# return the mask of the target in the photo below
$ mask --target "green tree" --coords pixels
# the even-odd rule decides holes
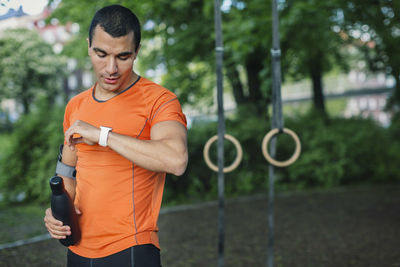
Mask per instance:
[[[326,113],[323,88],[323,75],[334,67],[338,65],[345,68],[346,66],[343,54],[343,45],[344,41],[339,34],[332,29],[337,24],[338,16],[338,6],[336,1],[298,0],[286,0],[282,6],[281,23],[281,28],[284,74],[295,79],[311,78],[312,82],[313,102],[315,108],[323,113]]]
[[[224,35],[226,46],[225,71],[233,90],[233,94],[239,106],[242,105],[247,109],[252,106],[254,106],[256,114],[264,114],[270,101],[271,87],[271,64],[270,49],[272,45],[272,24],[271,1],[253,0],[255,1],[232,1],[232,5],[224,17]]]
[[[342,29],[351,38],[352,44],[357,46],[364,55],[365,60],[370,70],[375,71],[382,71],[389,75],[393,76],[395,80],[395,92],[392,98],[392,105],[396,105],[399,110],[400,104],[400,13],[400,1],[392,0],[351,0],[347,1],[343,1],[342,8],[344,19],[341,25]]]
[[[34,105],[37,107],[28,114],[21,116],[18,121],[14,124],[13,131],[9,137],[9,141],[6,150],[2,152],[0,160],[0,190],[4,195],[4,200],[8,202],[12,202],[20,200],[31,201],[38,201],[42,203],[48,203],[50,195],[48,180],[54,174],[56,165],[59,145],[63,142],[62,126],[64,106],[51,104],[44,101],[39,101]]]
[[[62,57],[55,55],[51,46],[43,41],[35,31],[24,29],[7,30],[0,35],[0,99],[15,99],[22,105],[24,114],[28,114],[32,103],[39,98],[43,97],[47,99],[49,103],[54,102],[54,99],[60,91],[66,60]]]
[[[215,38],[213,1],[193,0],[181,0],[169,1],[165,0],[133,1],[108,1],[102,0],[90,2],[84,2],[77,0],[63,0],[53,15],[63,22],[72,21],[79,23],[81,30],[77,46],[75,40],[70,47],[70,54],[84,58],[86,53],[86,43],[82,41],[86,38],[90,20],[97,9],[103,6],[117,2],[133,10],[139,17],[143,26],[143,43],[139,60],[143,70],[162,69],[166,74],[163,78],[162,84],[177,93],[182,101],[191,104],[204,103],[204,99],[208,99],[208,104],[212,99],[215,83],[215,52],[214,48]],[[237,105],[249,107],[257,113],[264,115],[268,102],[270,78],[269,50],[271,37],[270,5],[268,1],[255,0],[246,2],[238,1],[232,1],[223,7],[223,25],[226,87],[231,88]]]

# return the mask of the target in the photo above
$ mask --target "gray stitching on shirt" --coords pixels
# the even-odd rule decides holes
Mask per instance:
[[[166,102],[159,107],[151,119],[151,123],[152,123],[155,117],[160,110],[162,108],[169,103],[175,100],[177,100],[177,97],[174,98]]]

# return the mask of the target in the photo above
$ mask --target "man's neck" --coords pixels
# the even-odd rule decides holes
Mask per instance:
[[[129,82],[126,83],[116,90],[112,91],[111,91],[101,88],[99,83],[96,84],[95,89],[94,95],[96,99],[102,101],[106,101],[114,97],[127,88],[138,79],[138,75],[134,72],[132,72],[131,79],[130,77]]]

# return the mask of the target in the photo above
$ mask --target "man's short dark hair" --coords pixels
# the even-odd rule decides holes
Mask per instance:
[[[94,16],[89,29],[89,46],[91,46],[95,28],[98,25],[106,32],[113,37],[121,37],[133,32],[134,36],[135,50],[136,53],[140,44],[141,38],[140,23],[136,15],[130,10],[120,5],[110,5],[98,10]]]

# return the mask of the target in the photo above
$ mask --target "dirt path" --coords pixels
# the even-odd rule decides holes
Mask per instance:
[[[275,266],[304,267],[314,266],[341,267],[345,266],[376,267],[400,267],[400,186],[350,189],[319,193],[309,193],[278,194],[275,203]],[[162,262],[164,267],[200,267],[217,266],[217,205],[213,203],[175,211],[170,210],[160,215],[159,223],[162,252]],[[226,229],[225,266],[240,267],[251,267],[266,266],[267,236],[267,203],[264,197],[231,201],[226,203]],[[65,249],[54,240],[48,240],[29,245],[0,251],[0,266],[65,266]]]

